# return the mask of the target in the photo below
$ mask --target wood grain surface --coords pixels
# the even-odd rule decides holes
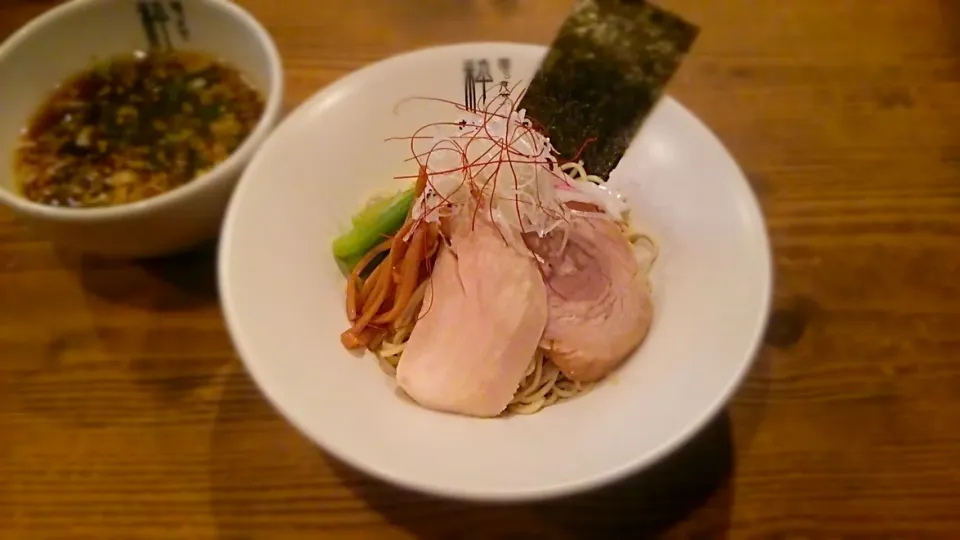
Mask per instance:
[[[538,505],[482,506],[441,501],[395,489],[336,463],[297,434],[267,405],[238,362],[226,335],[217,302],[211,248],[168,260],[140,263],[113,262],[57,251],[0,209],[0,538],[187,538],[191,539],[394,538],[581,538],[609,532],[620,538],[960,538],[960,2],[952,0],[662,0],[704,28],[694,52],[670,91],[708,123],[741,162],[761,200],[775,251],[776,300],[765,344],[748,379],[722,415],[693,442],[654,470],[594,494]],[[286,62],[289,106],[347,72],[388,55],[420,46],[467,40],[548,42],[571,3],[566,0],[241,0],[274,34]],[[54,4],[43,0],[3,0],[0,6],[0,37]]]

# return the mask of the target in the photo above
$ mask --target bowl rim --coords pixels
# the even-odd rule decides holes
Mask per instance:
[[[772,305],[774,282],[774,269],[772,249],[762,207],[742,168],[727,147],[708,125],[674,98],[664,94],[662,100],[676,107],[677,114],[684,116],[702,129],[704,135],[722,148],[731,161],[741,181],[739,185],[759,226],[755,232],[758,248],[759,266],[763,267],[763,280],[759,284],[762,302],[756,313],[744,360],[725,386],[720,389],[715,400],[693,421],[688,423],[651,451],[605,469],[602,473],[576,480],[519,490],[457,488],[418,480],[409,476],[399,475],[374,463],[354,459],[346,449],[333,445],[287,413],[276,387],[268,388],[261,384],[262,374],[249,355],[232,295],[230,264],[234,223],[239,220],[239,206],[247,179],[266,157],[276,133],[282,133],[285,125],[297,122],[319,102],[342,91],[356,80],[362,80],[386,65],[407,61],[412,57],[441,50],[469,50],[481,47],[511,47],[535,49],[543,55],[548,51],[547,45],[501,41],[479,41],[455,43],[417,48],[386,57],[343,75],[328,85],[321,87],[292,110],[258,150],[241,177],[228,205],[222,225],[217,256],[218,293],[227,332],[241,362],[262,395],[279,414],[305,438],[335,459],[371,476],[399,487],[434,496],[479,503],[516,503],[551,500],[586,492],[617,482],[651,467],[686,444],[722,411],[740,386],[755,362],[763,341]]]
[[[280,115],[284,97],[283,62],[273,38],[260,21],[242,7],[228,0],[201,0],[221,10],[245,29],[266,52],[268,68],[268,86],[264,91],[265,107],[254,128],[239,147],[212,169],[181,186],[144,200],[112,206],[97,208],[71,208],[52,206],[32,201],[16,192],[16,186],[0,186],[0,201],[18,212],[55,221],[76,222],[106,221],[120,219],[173,207],[208,188],[211,184],[240,174],[261,144],[265,142]],[[29,21],[0,44],[0,64],[15,49],[25,46],[39,29],[99,4],[106,4],[118,0],[72,0],[47,10]]]

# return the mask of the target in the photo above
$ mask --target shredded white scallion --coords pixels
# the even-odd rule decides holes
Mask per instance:
[[[530,254],[522,239],[523,233],[534,233],[542,237],[559,227],[573,216],[565,203],[576,201],[596,205],[613,219],[621,220],[627,208],[622,197],[602,185],[602,179],[585,173],[582,163],[559,164],[557,154],[548,138],[537,132],[523,110],[513,112],[513,103],[508,97],[491,101],[487,109],[476,113],[462,112],[455,125],[434,125],[422,131],[414,142],[414,150],[419,162],[427,167],[429,181],[424,193],[414,202],[412,218],[437,223],[441,217],[455,217],[464,212],[479,213],[492,220],[507,242],[523,253]]]

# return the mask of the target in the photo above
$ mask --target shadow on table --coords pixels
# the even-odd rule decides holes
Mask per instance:
[[[217,415],[212,431],[210,472],[211,504],[220,538],[262,538],[298,537],[315,532],[333,533],[367,526],[372,533],[387,524],[404,529],[417,538],[587,538],[607,533],[616,538],[647,538],[669,531],[679,537],[725,538],[734,496],[729,480],[732,471],[733,455],[730,420],[725,411],[682,448],[642,474],[588,494],[534,504],[476,504],[440,499],[401,489],[372,478],[327,456],[286,424],[264,400],[239,365],[224,380]]]
[[[529,537],[590,538],[603,535],[620,538],[642,538],[655,537],[672,530],[684,537],[725,538],[734,491],[728,481],[732,471],[733,457],[730,422],[724,411],[684,447],[646,471],[610,486],[585,494],[534,504],[480,504],[443,500],[407,491],[365,477],[361,473],[328,457],[331,468],[353,491],[391,522],[408,530],[419,538],[516,538]],[[432,515],[455,515],[457,519],[431,519]]]
[[[939,13],[944,24],[944,28],[956,28],[956,24],[960,23],[960,5],[954,0],[937,0]],[[957,37],[955,32],[950,31],[949,36]],[[960,39],[953,41],[955,45],[960,45]]]
[[[167,257],[132,261],[128,260],[102,258],[95,256],[58,251],[57,256],[65,267],[76,272],[85,292],[107,302],[156,312],[183,311],[214,305],[217,301],[216,258],[216,244],[212,241],[185,253]]]
[[[179,256],[135,262],[100,258],[60,251],[55,253],[63,266],[75,274],[82,287],[74,296],[61,299],[61,307],[79,314],[72,323],[52,323],[39,338],[24,342],[13,365],[2,374],[0,388],[7,384],[17,388],[11,399],[18,412],[52,420],[71,428],[100,428],[113,425],[172,420],[179,414],[192,414],[205,408],[204,392],[233,358],[228,339],[216,326],[198,328],[188,324],[165,324],[170,314],[215,309],[217,300],[214,249],[209,245]],[[125,404],[117,408],[118,399]]]

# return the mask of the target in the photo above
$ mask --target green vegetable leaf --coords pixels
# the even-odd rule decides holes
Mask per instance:
[[[377,200],[367,206],[352,218],[353,229],[335,239],[332,246],[334,255],[344,263],[347,267],[351,268],[371,249],[388,237],[394,234],[402,227],[414,199],[414,190],[410,189],[388,199]]]
[[[382,214],[388,209],[401,202],[412,194],[412,189],[400,192],[390,197],[379,197],[370,200],[367,205],[353,216],[352,223],[354,227],[369,227]]]

